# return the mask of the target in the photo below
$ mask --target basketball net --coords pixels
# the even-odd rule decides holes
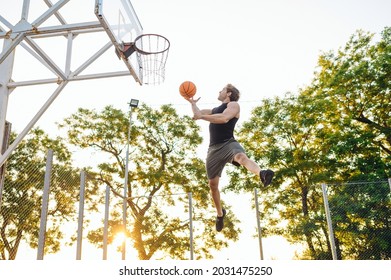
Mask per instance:
[[[153,85],[157,85],[165,81],[165,67],[168,55],[168,51],[170,46],[169,40],[164,37],[160,35],[154,34],[144,34],[137,37],[134,42],[134,48],[136,52],[139,65],[139,76],[141,80],[142,84]]]

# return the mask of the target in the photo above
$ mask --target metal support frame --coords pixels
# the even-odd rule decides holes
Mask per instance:
[[[112,46],[112,42],[110,41],[83,63],[75,71],[71,71],[71,64],[73,45],[73,41],[76,36],[96,32],[105,32],[104,28],[99,21],[68,24],[60,13],[60,9],[71,0],[60,0],[53,4],[48,0],[44,0],[49,9],[30,23],[28,17],[30,6],[30,0],[24,0],[21,15],[21,20],[15,25],[13,25],[0,15],[0,22],[4,24],[9,30],[7,31],[0,27],[0,39],[4,39],[2,51],[0,54],[0,147],[2,146],[3,136],[6,119],[9,95],[16,88],[20,86],[29,86],[55,83],[59,85],[55,91],[18,137],[0,157],[0,166],[2,166],[20,142],[31,129],[56,98],[68,82],[93,79],[127,76],[132,74],[128,71],[119,71],[82,75],[83,70],[92,64],[95,60],[101,56]],[[55,78],[40,79],[25,81],[13,81],[12,76],[15,48],[20,45],[54,74]],[[58,36],[65,36],[67,39],[67,50],[65,67],[63,68],[56,64],[52,58],[35,42],[39,39]],[[61,25],[45,27],[39,27],[52,16],[57,18]]]
[[[11,154],[23,139],[33,127],[40,118],[58,96],[68,82],[66,81],[61,83],[55,91],[37,113],[27,125],[25,128],[12,143],[5,152],[1,155],[0,160],[0,166],[2,166]]]

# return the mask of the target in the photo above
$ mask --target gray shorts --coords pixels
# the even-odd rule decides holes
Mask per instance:
[[[235,139],[231,139],[225,142],[217,144],[209,147],[208,150],[206,162],[206,169],[208,178],[211,179],[217,176],[221,177],[223,169],[227,163],[232,163],[236,165],[239,164],[233,161],[234,156],[239,153],[245,153],[243,148]]]

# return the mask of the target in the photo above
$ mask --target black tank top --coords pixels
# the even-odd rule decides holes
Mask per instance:
[[[225,142],[230,139],[234,138],[234,133],[233,135],[235,125],[238,120],[238,118],[234,117],[226,123],[221,124],[217,124],[211,123],[209,125],[210,138],[210,142],[209,146]],[[227,107],[227,103],[222,103],[220,106],[212,109],[212,114],[222,113]]]

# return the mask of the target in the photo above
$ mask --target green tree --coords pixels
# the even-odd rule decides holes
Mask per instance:
[[[214,215],[207,214],[211,209],[211,203],[203,161],[196,157],[196,149],[203,139],[199,135],[199,127],[187,116],[180,117],[171,105],[163,105],[159,110],[155,110],[143,104],[134,112],[136,116],[131,124],[129,166],[127,190],[128,197],[127,208],[131,215],[129,230],[127,234],[131,239],[140,259],[149,259],[156,256],[184,259],[186,254],[189,250],[189,223],[188,218],[174,218],[167,213],[167,206],[175,207],[175,211],[182,213],[188,211],[188,202],[181,198],[173,198],[174,194],[193,192],[193,212],[198,225],[196,229],[200,234],[195,234],[195,255],[199,258],[212,258],[212,250],[218,250],[226,246],[229,240],[237,240],[240,230],[234,225],[235,217],[231,216],[227,219],[227,227],[223,232],[224,237],[217,235],[214,229]],[[125,170],[125,154],[129,121],[129,116],[120,110],[108,106],[99,113],[93,110],[81,109],[65,120],[61,127],[66,128],[70,144],[85,148],[90,147],[109,156],[102,163],[98,164],[97,178],[111,189],[116,196],[122,199]],[[122,229],[119,211],[111,216],[109,235],[110,242],[116,233]],[[89,239],[100,247],[102,238],[102,228],[89,232]]]
[[[325,99],[335,104],[336,111],[324,111],[325,118],[335,122],[340,118],[340,137],[338,150],[340,162],[344,162],[343,175],[344,181],[370,181],[383,180],[391,177],[391,56],[391,28],[385,27],[378,42],[374,42],[374,34],[359,31],[353,35],[344,47],[335,52],[329,52],[319,57],[319,66],[315,78],[316,89],[311,96],[316,99]],[[391,255],[390,210],[389,186],[373,183],[357,185],[349,184],[344,184],[333,187],[333,196],[330,201],[330,205],[334,204],[333,211],[337,239],[344,248],[344,257],[348,258],[369,259],[389,259]]]
[[[305,243],[307,249],[301,257],[313,259],[331,259],[331,250],[325,224],[320,186],[322,182],[340,182],[356,180],[366,180],[370,181],[384,179],[390,176],[389,138],[390,90],[390,30],[386,28],[381,41],[374,45],[370,44],[372,36],[365,36],[360,32],[353,36],[344,49],[335,54],[329,53],[320,57],[319,70],[310,86],[300,90],[297,95],[288,93],[283,98],[265,99],[260,107],[254,109],[251,119],[243,125],[238,135],[252,157],[275,169],[277,174],[273,185],[262,193],[261,219],[265,224],[265,234],[281,234],[293,243]],[[390,258],[389,218],[390,212],[388,189],[384,184],[380,189],[376,184],[370,184],[364,188],[350,188],[343,184],[334,190],[330,203],[334,205],[333,212],[333,219],[336,236],[337,253],[339,258]],[[232,172],[230,189],[249,188],[256,187],[255,182],[243,176],[245,169]],[[363,242],[371,246],[360,246],[352,241],[355,237],[365,238]],[[360,208],[367,209],[359,214],[349,214]],[[346,227],[349,223],[357,226]]]
[[[391,28],[388,27],[384,29],[378,42],[373,43],[374,34],[359,31],[353,35],[347,43],[344,48],[340,48],[337,52],[329,52],[320,56],[319,61],[318,70],[315,76],[316,85],[320,89],[315,92],[320,97],[329,99],[334,103],[338,104],[339,109],[342,116],[349,121],[354,122],[363,134],[371,131],[372,144],[380,147],[383,154],[382,157],[389,162],[391,154],[391,35]]]
[[[0,217],[0,259],[15,259],[22,240],[33,248],[37,248],[40,223],[41,206],[46,162],[46,156],[48,149],[52,149],[54,153],[50,194],[50,204],[56,207],[50,207],[48,215],[52,223],[47,229],[45,243],[45,253],[54,253],[59,251],[63,234],[60,228],[64,221],[75,220],[75,204],[77,200],[78,189],[80,180],[78,171],[71,166],[71,155],[65,144],[60,138],[53,139],[38,128],[31,131],[27,137],[23,140],[7,162]],[[16,134],[11,133],[11,142],[15,139]],[[94,191],[91,187],[89,192]]]

